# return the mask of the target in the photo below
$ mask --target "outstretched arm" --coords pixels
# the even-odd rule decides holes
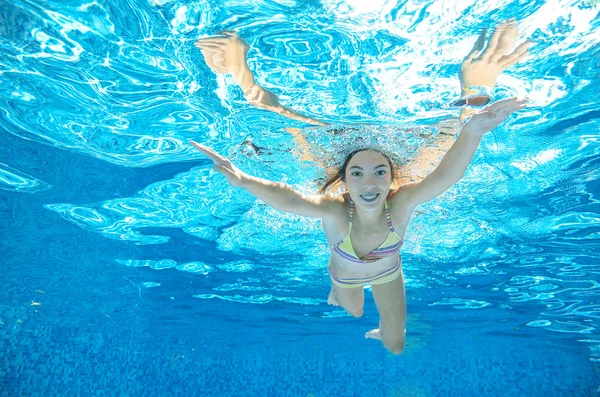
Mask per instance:
[[[241,187],[270,206],[281,211],[293,213],[301,216],[325,219],[334,216],[335,211],[340,205],[339,201],[328,195],[306,195],[296,191],[288,185],[251,176],[241,171],[235,166],[231,162],[228,158],[220,155],[210,148],[193,141],[189,141],[193,146],[211,159],[214,163],[214,169],[225,177],[232,186]]]
[[[218,74],[232,74],[236,83],[242,90],[249,103],[257,107],[271,111],[292,119],[316,125],[323,125],[325,123],[302,114],[280,104],[279,99],[275,94],[258,85],[256,82],[253,74],[247,66],[246,57],[249,47],[234,31],[224,31],[222,37],[211,37],[198,40],[195,45],[200,49],[209,67]]]
[[[414,207],[430,200],[440,195],[462,178],[475,153],[484,134],[497,127],[512,113],[526,107],[526,99],[510,98],[493,103],[472,116],[463,127],[457,140],[443,158],[439,165],[433,172],[420,182],[401,186],[398,190],[400,194],[393,196],[402,200],[410,206]]]

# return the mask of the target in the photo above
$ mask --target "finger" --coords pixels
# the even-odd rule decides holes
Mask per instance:
[[[210,148],[206,147],[203,147],[203,149],[200,149],[201,151],[217,164],[222,165],[227,160],[221,156],[216,152]]]
[[[487,30],[488,29],[483,29],[474,45],[474,46],[467,56],[465,57],[464,61],[467,62],[471,62],[479,53],[483,48],[484,47]]]
[[[527,100],[518,100],[515,102],[511,103],[508,105],[503,107],[502,110],[502,111],[506,111],[508,110],[512,112],[513,111],[527,105]]]
[[[513,103],[508,106],[502,107],[503,108],[496,110],[500,113],[506,114],[510,114],[518,110],[522,109],[526,107],[526,102],[516,102],[514,103]]]
[[[225,166],[221,165],[214,165],[214,167],[213,167],[215,170],[226,178],[230,184],[234,185],[237,179],[236,173],[232,170]]]
[[[489,58],[489,63],[496,63],[501,57],[506,55],[510,53],[515,47],[516,42],[519,36],[518,28],[516,22],[506,21],[502,29],[501,33],[498,37],[498,40],[493,52]]]
[[[520,106],[519,106],[504,110],[502,113],[503,114],[505,118],[507,118],[514,113],[527,107],[524,105]]]
[[[224,166],[220,164],[215,164],[214,166],[213,164],[213,169],[217,172],[221,174],[227,178],[229,181],[229,179],[225,173],[225,169],[226,170]]]
[[[217,50],[200,49],[204,57],[207,61],[212,60],[218,55],[223,56],[223,51]]]
[[[513,97],[509,98],[503,99],[493,103],[492,105],[495,107],[501,108],[507,106],[509,106],[513,104],[517,104],[526,103],[528,100],[528,98],[522,98]]]
[[[500,37],[504,30],[505,24],[504,22],[497,27],[495,29],[491,37],[487,47],[486,49],[481,56],[481,59],[487,61],[493,54],[498,44],[498,41]]]
[[[513,31],[518,34],[518,28],[517,30],[518,25],[515,19],[513,18],[514,19],[509,19],[502,22],[498,27],[500,28],[502,34],[503,33],[505,33]],[[502,37],[501,33],[500,36],[498,37]]]
[[[513,65],[525,57],[528,53],[529,48],[534,44],[532,42],[526,41],[520,45],[510,54],[504,56],[500,58],[500,62],[504,68],[506,68]]]
[[[228,170],[226,167],[221,164],[214,164],[213,167],[214,170],[221,174],[225,175]]]
[[[228,30],[226,30],[219,33],[222,34],[228,37],[238,37],[237,33],[234,31]]]
[[[221,165],[227,162],[229,161],[224,157],[218,154],[217,152],[210,148],[204,145],[198,143],[192,140],[190,140],[190,142],[195,148],[199,150],[217,164]]]
[[[214,56],[218,53],[218,51],[205,49],[201,49],[201,51],[206,61],[211,60],[215,57]]]
[[[515,103],[514,107],[519,109],[527,107],[528,103],[528,100],[526,99],[522,99],[524,100],[519,100],[519,101]]]
[[[514,28],[518,26],[518,24],[515,18],[511,18],[509,19],[508,19],[503,22],[504,28],[506,30]]]
[[[223,65],[224,61],[219,61],[219,59],[224,59],[223,56],[222,52],[213,51],[205,50],[201,50],[201,51],[206,62],[209,66],[210,67],[218,73],[222,72],[219,70],[214,69],[223,67]]]
[[[503,70],[508,68],[508,67],[512,66],[517,63],[526,58],[529,54],[527,51],[519,56],[509,61],[502,64],[502,66]]]
[[[201,51],[205,59],[212,59],[213,57],[216,53],[216,51],[211,50],[201,49]]]
[[[196,45],[195,46],[201,49],[205,48],[206,49],[210,49],[214,50],[221,49],[226,45],[224,43],[220,43],[204,42],[198,42],[194,44]]]
[[[206,44],[226,44],[228,40],[228,38],[224,37],[208,37],[210,38],[206,38],[197,40],[197,43]]]
[[[189,143],[197,149],[206,154],[207,153],[213,150],[206,146],[198,143],[192,140],[189,140]]]
[[[506,54],[505,57],[519,56],[521,54],[529,50],[529,48],[533,46],[533,42],[529,41],[525,41],[515,48],[510,54]]]
[[[496,109],[501,108],[517,101],[519,99],[516,97],[510,97],[512,98],[507,98],[494,102],[486,107]]]
[[[208,48],[216,48],[221,47],[224,45],[222,44],[217,43],[209,42],[198,41],[194,43],[195,46],[201,48],[201,47]]]
[[[215,66],[224,67],[225,67],[225,58],[223,52],[216,52],[212,54],[212,61]]]
[[[230,168],[225,165],[219,164],[215,164],[213,167],[216,171],[222,174],[227,177],[235,175],[234,174],[234,172]]]
[[[196,43],[207,43],[221,41],[225,39],[226,38],[220,37],[216,37],[212,36],[214,37],[209,37],[201,38],[196,40]]]
[[[517,99],[515,98],[508,98],[510,99],[506,99],[495,102],[489,105],[485,108],[483,109],[485,110],[493,112],[500,112],[504,110],[505,109],[509,108],[517,103]]]
[[[497,113],[492,111],[488,111],[481,112],[482,117],[484,117],[488,119],[492,119],[497,117]]]

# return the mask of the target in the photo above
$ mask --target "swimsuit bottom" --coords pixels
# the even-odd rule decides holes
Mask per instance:
[[[401,261],[399,257],[398,263],[394,267],[384,271],[377,275],[367,278],[338,278],[333,273],[330,266],[327,267],[333,284],[341,288],[356,288],[366,285],[364,284],[377,285],[384,284],[393,281],[402,275]]]

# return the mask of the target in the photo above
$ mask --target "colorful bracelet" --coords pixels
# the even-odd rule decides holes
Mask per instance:
[[[475,107],[479,107],[484,106],[491,102],[493,98],[492,95],[492,88],[485,86],[471,86],[462,88],[462,94],[460,99],[452,103],[451,106],[461,107],[466,106]]]

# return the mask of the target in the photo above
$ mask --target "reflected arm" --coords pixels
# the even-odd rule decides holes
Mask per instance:
[[[464,96],[470,92],[472,87],[488,87],[491,93],[494,88],[498,77],[504,70],[520,61],[527,55],[532,43],[528,41],[516,46],[519,35],[518,26],[516,20],[510,19],[498,24],[486,45],[486,30],[482,31],[470,53],[466,56],[461,64],[459,76],[461,87],[461,94]],[[439,132],[434,141],[420,149],[417,156],[408,164],[402,167],[400,171],[404,178],[404,182],[419,181],[432,172],[444,153],[448,151],[454,142],[463,121],[475,114],[478,110],[463,107],[459,117],[443,120],[437,125]],[[471,95],[467,101],[468,104],[479,105],[490,99]]]
[[[325,125],[325,123],[302,114],[280,104],[279,99],[275,94],[257,84],[252,73],[245,64],[244,67],[238,74],[233,75],[234,79],[242,90],[247,101],[254,106],[277,113],[285,117],[310,124],[317,125]]]
[[[323,125],[323,122],[297,112],[280,104],[279,99],[275,94],[257,84],[254,76],[248,67],[246,59],[247,52],[249,48],[247,44],[232,31],[224,31],[222,37],[210,37],[198,40],[195,45],[200,49],[208,66],[218,74],[232,74],[236,83],[242,90],[247,101],[254,106],[280,114],[291,119],[316,125]]]

